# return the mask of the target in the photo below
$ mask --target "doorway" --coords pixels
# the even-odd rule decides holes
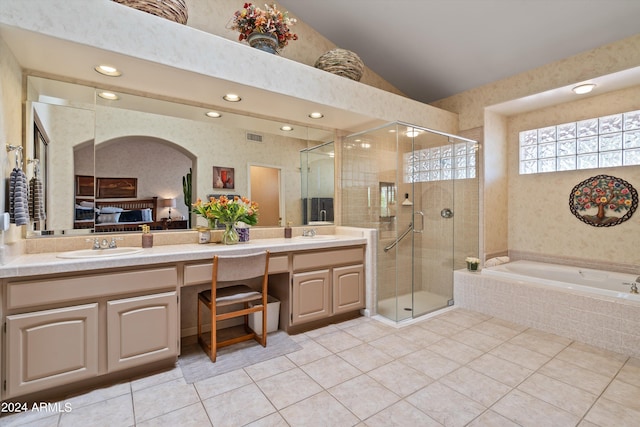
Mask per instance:
[[[259,209],[258,226],[280,226],[284,223],[281,195],[281,168],[258,165],[249,165],[249,198],[253,201],[258,203]]]

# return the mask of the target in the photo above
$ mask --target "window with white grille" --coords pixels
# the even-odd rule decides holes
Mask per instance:
[[[640,110],[611,115],[520,132],[519,137],[519,174],[530,174],[550,172],[635,165],[640,165]]]

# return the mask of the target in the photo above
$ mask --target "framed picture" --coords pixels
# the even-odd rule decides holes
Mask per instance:
[[[213,188],[220,189],[234,189],[234,168],[220,167],[213,166]]]
[[[137,198],[137,178],[97,178],[97,198]]]
[[[75,188],[76,196],[94,197],[94,177],[92,176],[76,175]]]

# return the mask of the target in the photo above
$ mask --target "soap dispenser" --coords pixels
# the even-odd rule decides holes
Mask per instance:
[[[292,233],[291,222],[288,222],[284,229],[284,237],[287,238],[292,238]]]
[[[141,225],[142,231],[142,248],[151,248],[153,245],[153,236],[150,232],[150,226],[146,225]]]

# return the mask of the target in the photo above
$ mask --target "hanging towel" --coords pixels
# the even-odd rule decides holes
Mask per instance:
[[[29,190],[26,176],[22,170],[18,168],[14,168],[10,175],[9,190],[9,202],[10,222],[20,226],[29,224],[29,216],[28,207],[29,203],[28,190]]]
[[[46,215],[44,205],[43,183],[37,178],[33,177],[29,182],[29,193],[30,197],[29,201],[29,214],[31,218],[35,221],[43,221],[46,219]]]

